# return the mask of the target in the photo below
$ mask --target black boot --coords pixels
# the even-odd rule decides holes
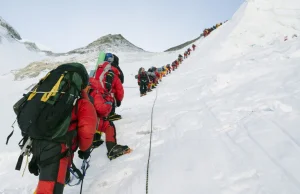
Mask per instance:
[[[107,142],[107,147],[108,151],[107,155],[110,160],[112,160],[129,152],[130,150],[130,148],[126,145],[119,145],[112,142]],[[114,144],[114,145],[112,148],[111,146]]]
[[[122,119],[121,115],[119,115],[115,113],[114,113],[110,115],[109,114],[108,119],[109,121],[113,121]]]

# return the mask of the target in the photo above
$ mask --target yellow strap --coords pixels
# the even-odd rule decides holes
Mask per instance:
[[[26,168],[28,165],[28,160],[29,156],[27,155],[26,159],[26,163],[22,174],[22,178],[24,176]]]
[[[32,91],[27,100],[30,101],[28,100],[32,100],[32,98],[36,95],[38,86],[37,84],[34,90],[35,91]],[[50,74],[50,73],[51,72],[47,73],[47,75],[43,77],[40,81],[44,81]]]
[[[100,131],[96,131],[95,135],[96,134],[98,134],[102,135],[104,133]]]
[[[36,87],[34,91],[32,91],[27,100],[30,101],[28,100],[32,100],[32,98],[36,95],[37,89],[39,87]]]
[[[51,96],[55,96],[59,88],[61,82],[64,76],[64,75],[63,73],[57,82],[53,87],[50,92],[45,93],[42,97],[41,100],[41,101],[45,102],[48,101]]]

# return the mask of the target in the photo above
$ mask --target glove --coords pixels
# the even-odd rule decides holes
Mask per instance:
[[[89,148],[88,150],[84,151],[79,150],[78,153],[78,157],[82,159],[87,159],[91,156],[90,155],[91,152]]]
[[[117,99],[116,103],[117,107],[120,107],[121,105],[121,101],[118,101]]]
[[[35,159],[33,157],[32,159],[29,163],[28,168],[30,173],[35,175],[36,176],[40,175],[39,174],[39,169]]]

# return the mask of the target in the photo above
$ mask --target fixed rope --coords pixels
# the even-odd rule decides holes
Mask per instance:
[[[151,127],[150,136],[149,151],[147,166],[146,179],[146,194],[148,194],[149,186],[148,187],[149,183],[149,175],[150,161],[151,155],[152,141],[153,125],[153,115],[154,109],[158,94],[158,88],[156,91],[156,96],[153,103],[151,113]]]

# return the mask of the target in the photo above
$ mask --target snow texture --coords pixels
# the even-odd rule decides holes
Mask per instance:
[[[249,0],[242,5],[233,18],[205,38],[196,41],[197,49],[175,72],[163,79],[158,88],[144,97],[140,98],[135,76],[140,67],[162,66],[170,62],[181,52],[155,53],[119,53],[121,66],[125,75],[125,98],[117,112],[122,115],[123,119],[115,122],[119,144],[128,144],[133,149],[132,153],[111,161],[107,159],[105,145],[92,152],[91,165],[84,182],[83,193],[88,194],[100,193],[111,194],[145,194],[146,166],[148,157],[151,108],[157,92],[157,99],[154,110],[152,153],[149,178],[149,194],[200,194],[300,194],[300,188],[300,88],[300,39],[296,37],[292,38],[293,34],[300,35],[300,0]],[[7,194],[33,193],[38,179],[26,172],[24,178],[14,168],[19,152],[17,143],[21,135],[17,130],[9,145],[0,147],[0,193]],[[12,82],[14,76],[10,74],[1,77],[0,86],[7,90],[5,95],[0,95],[1,107],[2,135],[0,139],[3,143],[15,117],[11,107],[24,91],[38,80],[45,72],[36,77]],[[65,187],[65,194],[79,193],[80,187]],[[90,68],[94,67],[96,61],[91,59],[86,65]],[[75,157],[76,163],[80,165],[80,160]],[[284,42],[284,36],[289,36],[288,40]]]

